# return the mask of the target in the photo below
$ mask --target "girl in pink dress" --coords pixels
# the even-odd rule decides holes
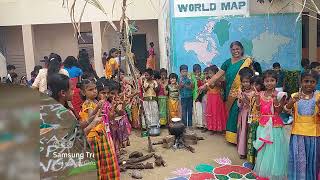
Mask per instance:
[[[248,68],[244,68],[239,71],[239,72],[241,83],[241,88],[238,96],[238,105],[239,109],[237,131],[237,149],[239,156],[240,154],[240,159],[244,159],[246,158],[247,150],[247,135],[248,123],[247,123],[250,110],[250,102],[252,98],[254,95],[254,91],[251,86],[252,82],[253,71]]]
[[[221,82],[216,82],[214,86],[209,86],[207,90],[207,96],[206,113],[207,129],[211,131],[216,131],[221,132],[225,130],[226,126],[227,116],[228,118],[226,107],[222,99],[222,91]],[[212,77],[217,71],[218,73],[218,68],[215,66],[211,66],[208,70],[208,76]]]

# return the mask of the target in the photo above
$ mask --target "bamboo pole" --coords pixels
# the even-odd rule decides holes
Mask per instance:
[[[126,15],[126,4],[127,0],[123,0],[122,3],[122,16],[120,20],[120,34],[119,32],[120,38],[120,46],[125,53],[126,55],[126,63],[128,63],[130,72],[131,76],[132,74],[136,90],[138,89],[138,85],[137,87],[138,81],[135,71],[134,72],[133,58],[131,50],[131,45],[129,39],[129,26],[128,22],[129,20]],[[150,152],[154,152],[152,145],[151,139],[149,135],[149,128],[144,110],[142,101],[139,99],[138,101],[142,110],[141,113],[143,118],[145,122],[146,128],[148,132],[148,151]],[[119,65],[121,68],[121,53],[119,53]],[[118,78],[120,84],[120,72],[118,72]]]

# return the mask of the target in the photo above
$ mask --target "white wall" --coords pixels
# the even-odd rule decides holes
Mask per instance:
[[[69,23],[67,24],[62,24],[40,25],[33,25],[34,32],[35,46],[35,60],[36,64],[40,64],[40,60],[45,56],[48,56],[52,52],[59,54],[63,60],[68,56],[73,56],[77,57],[79,51],[77,39],[74,35],[74,30],[72,25]],[[81,23],[81,32],[91,32],[91,23]]]
[[[62,5],[63,0],[0,0],[0,26],[6,26],[28,24],[42,24],[65,23],[70,23],[70,17],[67,8],[63,8]],[[160,9],[159,3],[163,0],[128,0],[127,16],[132,20],[157,19]],[[114,20],[119,21],[122,12],[121,5],[122,1],[116,0],[100,0],[107,13],[107,18],[105,15],[90,4],[87,5],[87,8],[83,15],[82,22],[103,21],[110,20]],[[76,7],[76,19],[78,19],[85,1],[83,0],[77,0],[78,4]],[[64,0],[69,2],[69,8],[73,0]],[[116,1],[115,7],[112,12],[113,2]]]
[[[135,34],[146,34],[147,48],[149,48],[149,44],[150,42],[154,42],[154,47],[156,55],[156,57],[159,63],[160,53],[159,47],[158,28],[158,21],[156,20],[142,20],[140,21],[136,21],[135,24],[138,28],[138,32]],[[103,32],[103,27],[104,29],[105,24],[103,21],[101,26],[103,35],[102,38],[102,45],[103,51],[104,51],[108,52],[112,47],[118,48],[119,46],[119,37],[115,31],[110,27],[111,28],[108,28],[106,32]],[[118,22],[114,23],[118,26]]]
[[[170,5],[169,1],[161,1],[161,7],[163,7],[163,9],[161,15],[158,20],[159,47],[160,53],[160,60],[159,58],[160,64],[160,68],[162,68],[171,69],[169,68],[170,54],[170,49],[167,53],[167,48],[170,48],[170,42],[171,41],[166,42],[166,38],[170,37],[170,24],[167,22],[170,22],[170,18],[169,13],[170,9]]]
[[[4,48],[4,54],[6,58],[7,62],[7,64],[12,64],[16,66],[16,73],[19,75],[26,75],[23,44],[22,29],[22,27],[20,26],[13,26],[9,27],[0,27],[0,33],[2,34],[1,37],[5,38],[0,42],[5,44],[2,45]]]

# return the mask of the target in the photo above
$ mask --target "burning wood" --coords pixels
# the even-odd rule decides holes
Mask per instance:
[[[179,142],[181,147],[182,146],[183,146],[190,151],[194,153],[195,151],[195,149],[191,146],[189,145],[194,145],[198,143],[198,141],[203,140],[205,139],[202,137],[197,136],[197,134],[193,133],[184,133],[182,136],[181,140]],[[176,139],[174,135],[168,135],[161,140],[157,142],[154,142],[153,145],[162,145],[162,147],[167,149],[171,148],[175,145],[175,141]]]

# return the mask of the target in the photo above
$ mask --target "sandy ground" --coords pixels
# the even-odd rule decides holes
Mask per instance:
[[[195,153],[191,153],[191,152],[183,149],[175,151],[171,149],[164,149],[159,145],[153,146],[155,153],[160,154],[164,159],[167,163],[167,167],[156,167],[150,170],[142,170],[141,172],[144,180],[164,180],[175,175],[171,173],[178,168],[188,168],[194,170],[195,166],[201,163],[209,164],[215,167],[218,165],[214,161],[214,159],[222,157],[227,157],[231,160],[233,165],[242,165],[244,161],[239,158],[236,148],[236,146],[226,142],[223,135],[217,134],[212,135],[211,132],[202,133],[198,130],[194,130],[198,135],[203,137],[206,139],[200,142],[196,145],[193,145],[196,151]],[[140,132],[134,131],[130,137],[131,146],[127,147],[128,154],[134,151],[140,151],[147,155],[147,138],[140,137]],[[95,172],[89,172],[91,173],[82,174],[68,179],[76,180],[89,179],[95,179]],[[169,132],[165,129],[161,129],[161,136],[157,137],[152,137],[152,141],[155,142],[161,139],[161,137],[166,136]],[[130,175],[132,171],[128,170],[127,172],[121,174],[121,180],[133,180]],[[289,139],[291,128],[291,126],[286,126],[285,128]],[[147,161],[150,162],[154,162],[154,158],[152,158]]]
[[[182,149],[177,150],[167,149],[162,148],[161,145],[154,145],[155,153],[161,155],[167,163],[167,167],[156,167],[150,170],[142,170],[143,179],[148,180],[162,180],[175,176],[171,173],[178,168],[188,168],[194,170],[195,165],[202,163],[213,165],[214,167],[218,165],[214,161],[214,159],[222,157],[227,157],[231,160],[233,165],[241,165],[244,161],[240,159],[237,153],[236,146],[226,142],[223,135],[219,134],[212,135],[211,132],[202,133],[198,130],[194,130],[198,135],[204,137],[206,140],[200,141],[197,145],[193,145],[196,151],[195,153]],[[147,152],[147,138],[140,137],[140,132],[136,131],[130,136],[131,146],[127,147],[128,154],[134,151],[140,151],[146,154]],[[88,173],[73,177],[67,179],[94,179],[95,175],[95,172]],[[128,171],[121,174],[121,180],[129,180],[133,179],[130,175],[132,171],[128,169]],[[156,137],[152,137],[152,141],[155,142],[161,139],[164,135],[165,137],[168,133],[166,129],[162,129],[161,133],[161,137]],[[150,162],[154,162],[154,158],[152,158],[147,161]]]

